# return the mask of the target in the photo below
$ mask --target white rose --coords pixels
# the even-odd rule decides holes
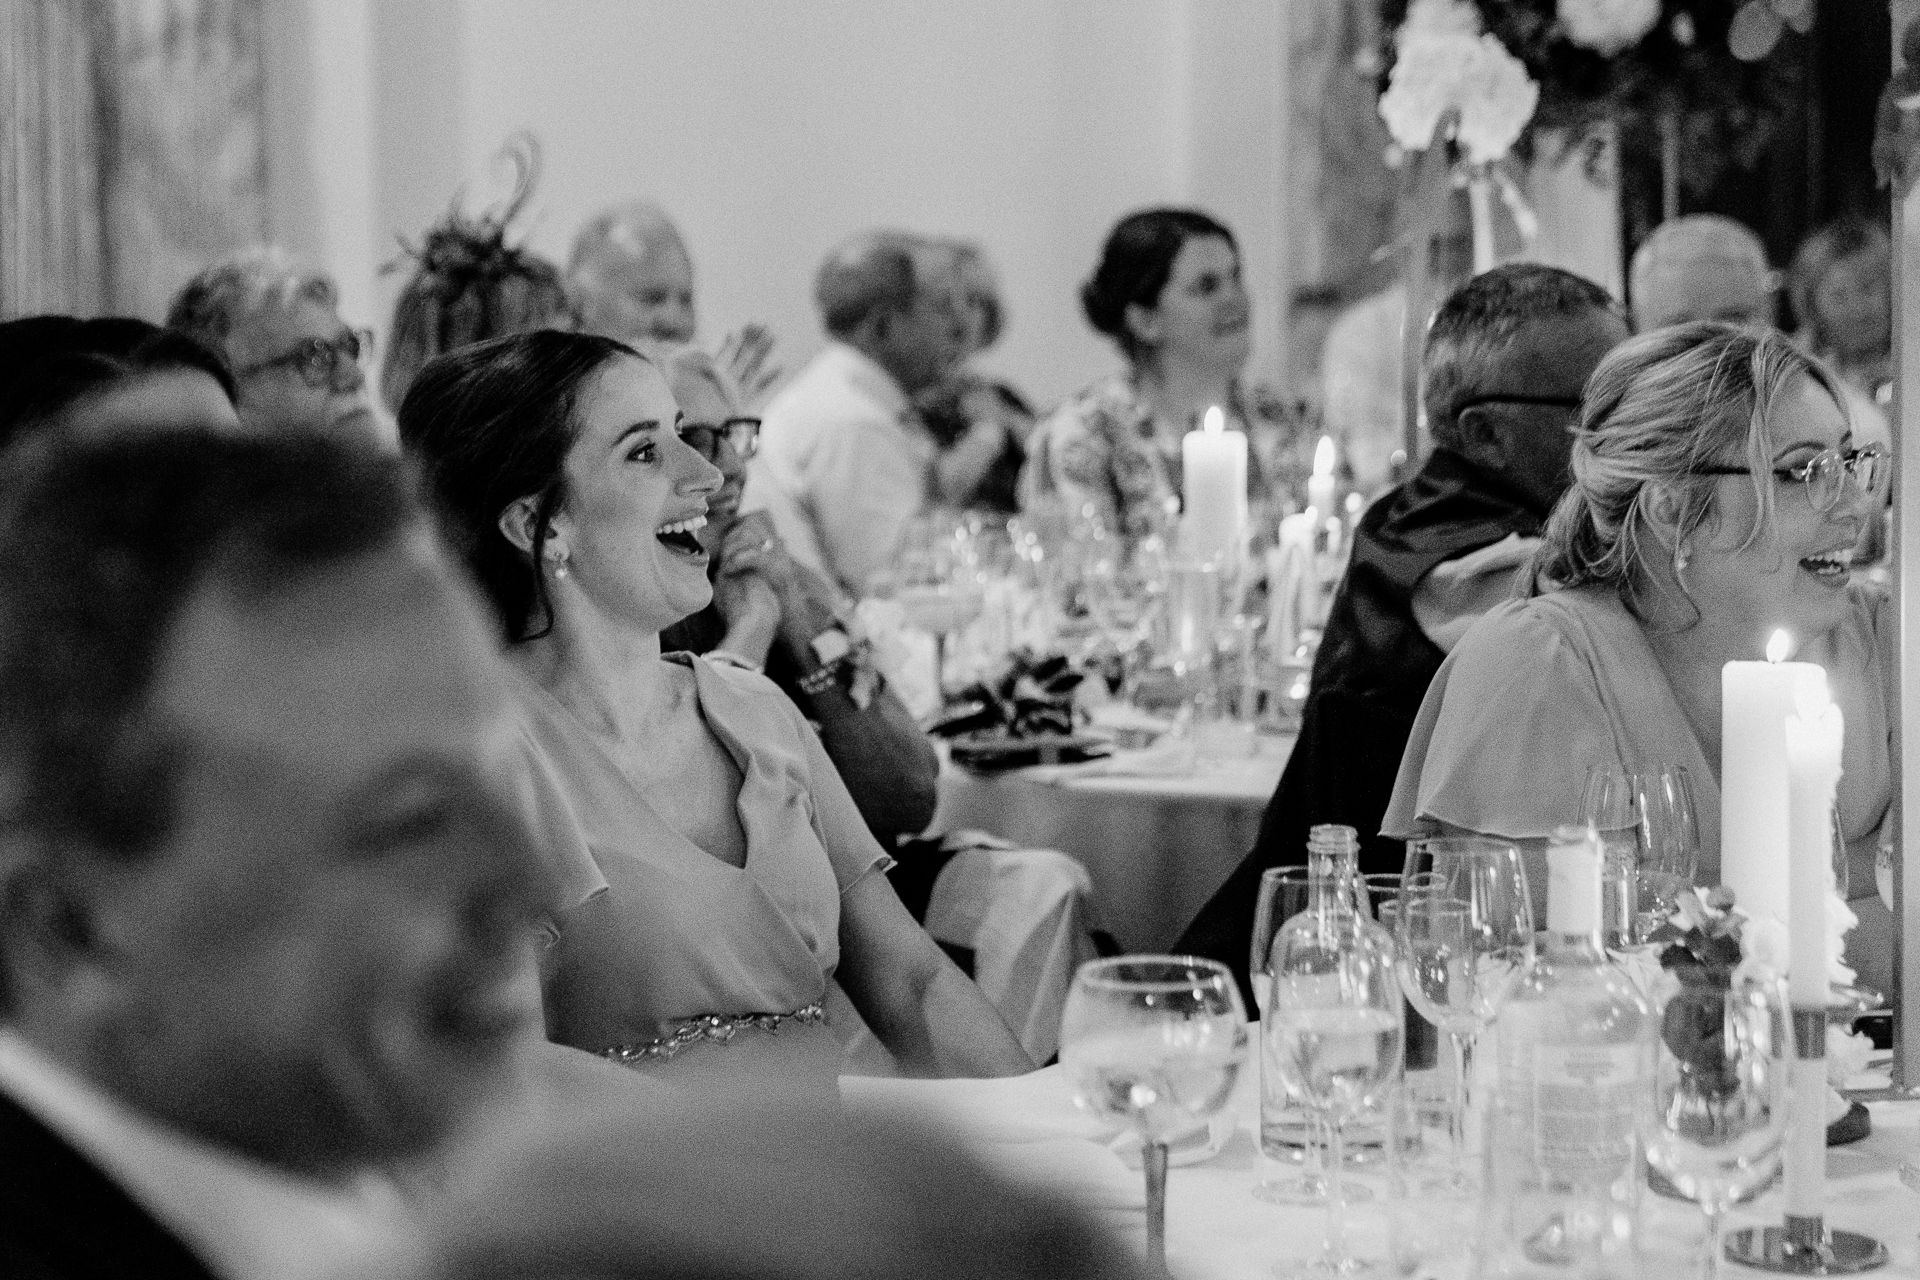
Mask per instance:
[[[1389,87],[1381,96],[1377,107],[1395,142],[1408,152],[1428,148],[1443,117],[1458,106],[1461,72],[1475,55],[1477,37],[1460,33],[1438,32],[1409,33],[1403,29],[1398,55],[1389,77]]]
[[[1643,39],[1659,20],[1661,12],[1660,0],[1559,0],[1557,8],[1560,25],[1573,43],[1593,49],[1605,57],[1612,57]]]
[[[1858,925],[1858,918],[1838,892],[1829,893],[1826,916],[1828,931],[1829,980],[1833,985],[1848,986],[1854,982],[1857,973],[1844,960],[1845,935]]]
[[[1825,1064],[1828,1083],[1835,1088],[1845,1088],[1861,1073],[1866,1070],[1872,1051],[1872,1043],[1868,1037],[1841,1026],[1829,1025],[1827,1031]]]
[[[1481,36],[1461,82],[1460,117],[1456,136],[1472,164],[1486,164],[1503,158],[1527,127],[1537,105],[1541,91],[1522,63],[1494,35]]]

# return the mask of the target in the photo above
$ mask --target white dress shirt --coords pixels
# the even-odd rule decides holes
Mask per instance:
[[[297,1280],[368,1273],[404,1254],[412,1243],[406,1211],[390,1186],[370,1177],[348,1187],[302,1179],[194,1139],[134,1112],[32,1046],[12,1029],[0,1026],[0,1089],[86,1157],[224,1280]]]
[[[829,575],[855,597],[863,595],[869,578],[888,563],[906,523],[927,507],[936,446],[894,379],[869,357],[844,343],[832,342],[768,405],[742,503],[744,509],[766,509],[792,555]]]

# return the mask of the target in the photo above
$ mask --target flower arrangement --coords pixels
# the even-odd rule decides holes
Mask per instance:
[[[1497,37],[1483,30],[1479,14],[1468,0],[1415,0],[1396,36],[1396,57],[1378,107],[1397,145],[1405,151],[1422,151],[1432,144],[1437,133],[1458,144],[1470,164],[1487,165],[1504,157],[1524,132],[1539,100],[1540,90],[1522,64]]]

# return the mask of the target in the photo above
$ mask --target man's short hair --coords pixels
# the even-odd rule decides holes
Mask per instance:
[[[130,860],[153,850],[171,830],[174,746],[143,711],[174,620],[199,585],[212,579],[245,596],[262,595],[314,571],[385,545],[420,515],[413,482],[399,460],[305,434],[246,436],[185,426],[114,435],[79,431],[35,437],[10,454],[0,494],[0,535],[10,550],[0,565],[0,825],[14,848],[81,849]]]
[[[566,271],[569,283],[576,288],[603,287],[599,277],[607,266],[637,259],[662,249],[675,249],[686,254],[685,243],[678,229],[661,207],[651,201],[635,200],[606,209],[585,223],[574,239]]]
[[[911,308],[918,285],[915,256],[927,243],[920,237],[902,231],[880,230],[863,233],[841,244],[828,255],[815,276],[814,297],[825,329],[836,338],[850,338],[870,317],[883,310]]]
[[[1702,264],[1712,263],[1723,267],[1757,314],[1769,311],[1776,282],[1763,241],[1751,228],[1732,218],[1715,214],[1689,214],[1658,224],[1635,251],[1629,269],[1629,298],[1641,330],[1686,320],[1725,318],[1689,310],[1684,282],[1694,278]]]
[[[1486,391],[1493,364],[1525,326],[1547,319],[1573,316],[1600,309],[1626,320],[1621,306],[1601,286],[1565,270],[1531,263],[1512,263],[1478,275],[1450,295],[1435,314],[1427,332],[1421,367],[1422,402],[1433,439],[1439,444],[1455,444],[1456,415],[1460,404]]]
[[[338,306],[338,290],[331,278],[323,272],[302,264],[277,246],[259,246],[201,270],[175,295],[168,312],[166,326],[191,336],[214,351],[225,354],[227,337],[242,323],[267,306],[285,307],[302,297],[328,307]]]

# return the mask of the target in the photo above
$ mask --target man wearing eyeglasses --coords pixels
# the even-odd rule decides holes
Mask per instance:
[[[1422,363],[1422,404],[1435,447],[1417,472],[1363,514],[1317,656],[1300,735],[1249,856],[1193,922],[1177,948],[1226,962],[1246,981],[1247,948],[1260,873],[1268,867],[1302,862],[1309,827],[1322,823],[1350,824],[1362,833],[1362,871],[1400,871],[1403,846],[1377,836],[1415,715],[1445,655],[1479,616],[1510,594],[1553,506],[1568,484],[1572,436],[1585,381],[1607,352],[1630,335],[1624,313],[1602,288],[1570,273],[1533,264],[1510,264],[1478,276],[1446,299],[1429,327]]]
[[[398,448],[392,424],[373,407],[362,363],[371,355],[371,334],[347,327],[338,314],[338,291],[327,275],[301,266],[280,250],[262,247],[213,265],[197,275],[175,297],[166,323],[196,338],[226,358],[237,384],[237,410],[244,425],[257,430],[299,430],[371,442],[383,449]]]

